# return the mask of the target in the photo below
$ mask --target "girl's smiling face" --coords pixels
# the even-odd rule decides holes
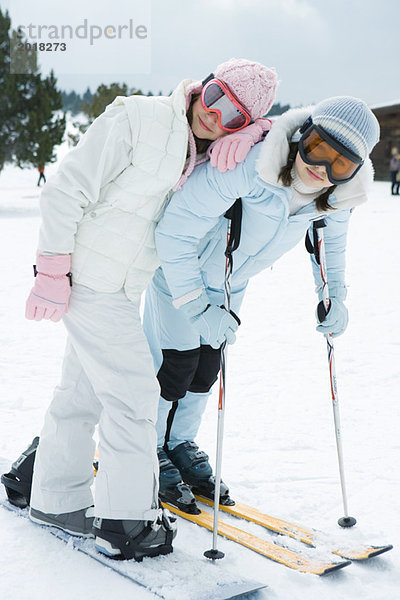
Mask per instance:
[[[304,162],[301,157],[299,151],[296,156],[295,163],[296,169],[299,176],[304,185],[313,188],[322,189],[333,185],[328,179],[326,170],[325,166],[321,165],[310,165]]]
[[[217,114],[212,112],[206,111],[203,107],[201,101],[201,96],[193,103],[192,110],[192,123],[191,128],[194,134],[197,138],[209,140],[213,141],[226,134],[226,133],[218,124]]]

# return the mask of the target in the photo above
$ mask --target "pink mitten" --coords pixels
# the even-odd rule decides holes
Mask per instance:
[[[26,311],[25,315],[27,319],[39,321],[43,319],[49,319],[56,322],[59,321],[64,313],[68,312],[68,303],[71,292],[71,255],[64,255],[46,256],[39,254],[37,255],[36,276],[35,282],[26,303]]]
[[[246,157],[251,147],[262,139],[264,132],[271,128],[272,122],[268,119],[259,118],[253,123],[236,133],[229,134],[217,139],[210,147],[208,151],[210,162],[213,167],[217,167],[220,172],[224,172],[227,170],[234,170],[237,164],[243,161]]]

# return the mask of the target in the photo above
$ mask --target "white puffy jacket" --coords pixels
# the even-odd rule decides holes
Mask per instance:
[[[154,241],[154,229],[161,215],[167,194],[179,179],[184,168],[188,145],[188,129],[185,90],[191,80],[183,80],[170,97],[145,97],[141,96],[117,97],[101,116],[96,119],[77,146],[63,160],[57,173],[45,186],[41,200],[42,224],[39,240],[39,252],[67,254],[72,252],[72,266],[73,280],[96,291],[115,292],[124,286],[127,296],[134,299],[143,291],[158,264]]]

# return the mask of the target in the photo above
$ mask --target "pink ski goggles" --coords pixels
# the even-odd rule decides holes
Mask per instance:
[[[251,121],[251,115],[243,105],[237,98],[225,83],[217,79],[213,78],[206,83],[203,87],[201,97],[202,106],[207,111],[216,113],[218,117],[218,123],[221,128],[228,132],[237,131],[247,126]]]

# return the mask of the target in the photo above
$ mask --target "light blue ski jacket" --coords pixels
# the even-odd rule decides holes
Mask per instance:
[[[276,121],[266,139],[251,150],[246,159],[232,171],[221,173],[207,164],[199,165],[182,190],[174,194],[156,229],[156,247],[168,287],[177,308],[196,297],[202,289],[206,289],[212,303],[222,303],[223,295],[225,260],[224,254],[227,241],[227,220],[223,215],[238,197],[242,198],[243,213],[240,245],[233,255],[232,294],[232,309],[238,308],[249,278],[268,267],[302,240],[314,220],[325,217],[327,226],[324,230],[329,284],[345,288],[345,253],[348,224],[352,208],[366,200],[366,189],[373,179],[373,168],[368,159],[354,179],[337,187],[328,202],[337,209],[324,215],[318,212],[313,201],[289,217],[289,202],[293,188],[283,186],[278,180],[280,169],[286,163],[292,136],[310,114],[310,109],[292,109]],[[311,256],[316,285],[321,286],[319,267]],[[152,281],[159,287],[165,288],[160,268]]]

